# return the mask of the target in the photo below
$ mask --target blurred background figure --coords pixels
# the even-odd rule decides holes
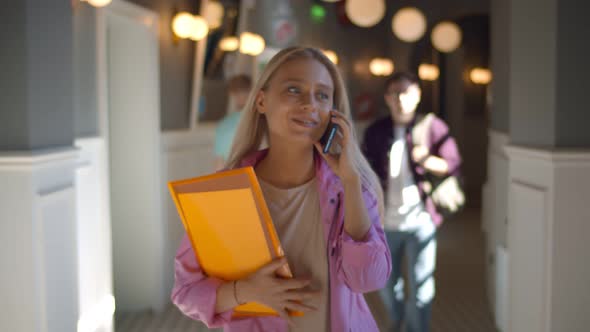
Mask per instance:
[[[384,98],[390,114],[384,118],[377,120],[366,130],[363,146],[367,158],[380,178],[385,194],[385,215],[384,226],[392,255],[392,267],[391,284],[383,291],[386,296],[391,298],[391,314],[397,331],[405,321],[406,332],[430,331],[431,307],[435,292],[434,275],[436,259],[436,228],[442,221],[442,215],[437,211],[426,187],[426,179],[429,174],[441,177],[457,172],[461,160],[456,143],[449,133],[449,128],[443,121],[432,114],[427,116],[417,115],[416,111],[421,99],[421,90],[419,80],[415,75],[405,72],[400,72],[391,76],[386,82]],[[404,304],[404,282],[402,276],[402,259],[405,255],[407,265],[408,297]],[[419,128],[424,129],[422,133],[416,135]],[[416,136],[426,136],[426,140]],[[424,126],[426,119],[431,120]]]
[[[238,124],[242,113],[241,112],[247,101],[252,84],[250,76],[242,74],[230,78],[227,83],[230,106],[228,108],[228,112],[219,123],[216,129],[214,150],[215,158],[215,169],[221,169],[227,159],[236,130]]]

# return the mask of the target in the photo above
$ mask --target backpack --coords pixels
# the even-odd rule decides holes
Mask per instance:
[[[427,172],[424,177],[423,188],[426,194],[431,197],[436,207],[438,212],[442,214],[445,220],[460,211],[465,206],[465,196],[461,179],[454,175],[449,175],[441,177],[435,175]],[[439,146],[451,136],[445,136],[440,142],[436,142],[432,145],[429,141],[429,133],[431,128],[432,122],[436,117],[432,112],[426,115],[417,119],[416,123],[412,130],[412,138],[414,145]]]

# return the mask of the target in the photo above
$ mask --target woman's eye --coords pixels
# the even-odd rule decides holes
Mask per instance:
[[[329,95],[325,93],[320,92],[319,94],[318,92],[318,95],[319,99],[324,101],[329,99]]]
[[[288,87],[287,90],[290,93],[295,93],[293,94],[299,93],[299,89],[296,87]]]

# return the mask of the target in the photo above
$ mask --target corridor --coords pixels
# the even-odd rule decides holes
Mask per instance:
[[[457,188],[427,190],[426,180],[437,188],[434,176],[460,173],[468,208],[442,225],[437,234],[437,253],[409,246],[427,257],[428,268],[414,267],[420,283],[431,293],[434,276],[436,293],[432,302],[430,332],[581,332],[590,327],[590,262],[586,243],[590,228],[590,114],[587,110],[590,44],[582,37],[590,34],[590,24],[579,0],[435,0],[413,1],[357,0],[27,0],[5,2],[0,17],[6,26],[0,37],[0,214],[1,309],[0,332],[208,332],[203,323],[189,319],[170,303],[177,248],[185,234],[186,216],[168,183],[209,175],[221,167],[238,168],[246,155],[266,147],[279,151],[256,169],[256,177],[287,192],[312,180],[312,151],[331,123],[340,125],[333,150],[349,160],[323,173],[349,181],[347,191],[366,188],[369,172],[352,140],[341,141],[347,129],[388,191],[383,210],[403,213],[386,218],[398,227],[414,218],[432,234],[433,229],[426,219],[402,215],[423,203],[432,220],[438,221],[434,205],[462,201]],[[329,258],[339,265],[339,227],[330,228],[334,247],[325,260],[319,248],[300,255],[314,264],[292,264],[310,269],[295,274],[320,280],[323,290],[336,289],[351,292],[379,287],[386,277],[381,254],[349,255],[354,266],[344,278],[324,273]],[[230,229],[236,253],[250,253],[251,236],[243,236],[240,219],[224,213],[244,212],[226,208],[231,197],[205,206],[221,216],[206,218]],[[335,206],[334,220],[349,216],[348,235],[360,239],[364,218],[343,212],[362,202],[358,198]],[[331,327],[349,320],[352,327],[372,321],[369,311],[329,307],[337,317]],[[279,235],[288,254],[325,243],[307,236],[296,236],[288,249],[288,236]],[[379,298],[367,297],[381,330],[389,332],[390,314]],[[278,209],[270,217],[276,229],[284,218],[299,228],[309,224],[278,215],[289,209]],[[208,193],[250,195],[240,187],[211,187]],[[281,300],[271,287],[259,286],[254,292]],[[317,322],[309,315],[310,329],[326,323],[327,315],[320,311]],[[200,232],[199,246],[218,236]],[[215,255],[214,268],[223,268],[227,258]],[[243,275],[222,275],[208,269],[209,275],[229,279]],[[185,202],[206,192],[189,190]],[[330,180],[327,189],[322,194],[341,189]],[[266,248],[276,244],[265,232]],[[261,216],[259,203],[249,219]],[[246,257],[232,260],[246,264],[254,259]],[[299,220],[328,219],[320,214]],[[262,195],[270,203],[280,195]],[[322,309],[330,294],[321,293]],[[201,311],[201,302],[186,306]],[[333,198],[319,200],[321,208]],[[345,281],[346,287],[327,287]],[[358,294],[351,305],[362,303]]]

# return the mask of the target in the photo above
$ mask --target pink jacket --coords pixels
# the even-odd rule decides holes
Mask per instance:
[[[363,196],[373,225],[362,242],[354,241],[344,230],[343,188],[339,179],[331,170],[325,161],[316,155],[316,174],[319,186],[321,214],[328,254],[330,281],[330,320],[331,332],[360,331],[364,332],[379,331],[362,294],[384,287],[391,272],[391,261],[390,254],[380,222],[379,211],[376,198],[363,188]],[[185,315],[203,322],[209,327],[224,327],[225,332],[249,332],[253,331],[276,332],[288,331],[287,322],[278,317],[266,317],[231,320],[232,310],[216,315],[215,308],[217,289],[224,281],[204,274],[195,258],[190,242],[185,234],[175,259],[175,283],[170,299]],[[241,167],[252,166],[265,157],[267,151],[259,151],[247,157],[241,163]]]

